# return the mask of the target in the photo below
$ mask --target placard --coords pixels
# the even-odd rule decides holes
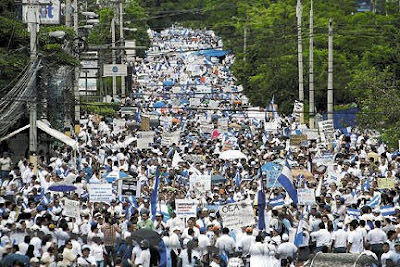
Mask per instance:
[[[323,120],[325,121],[321,121],[317,124],[319,125],[319,129],[321,136],[321,137],[324,141],[332,139],[334,136],[334,127],[333,120]]]
[[[247,226],[251,226],[255,224],[254,212],[251,204],[242,201],[224,205],[219,208],[219,212],[221,216],[223,223],[224,227],[231,229],[236,229]]]
[[[141,120],[140,129],[142,131],[149,131],[150,129],[150,117],[148,116],[141,116]]]
[[[379,178],[377,179],[378,189],[390,189],[394,188],[394,180],[391,178]]]
[[[268,132],[271,132],[276,133],[278,130],[278,126],[276,122],[265,122],[264,125],[264,130]]]
[[[161,145],[164,146],[172,146],[172,144],[176,144],[177,145],[179,144],[180,136],[180,131],[176,131],[174,132],[170,132],[172,133],[165,132],[162,134],[162,138]]]
[[[197,205],[198,201],[197,200],[187,199],[175,199],[175,212],[177,217],[185,218],[196,217],[197,215]]]
[[[126,130],[126,121],[123,119],[114,119],[113,122],[113,132],[116,134],[121,133]]]
[[[211,175],[197,175],[195,174],[190,176],[190,189],[200,193],[205,193],[211,190]]]
[[[302,141],[306,141],[307,139],[307,135],[303,134],[299,134],[301,135],[291,135],[290,138],[290,145],[293,146],[300,146],[300,145]]]
[[[69,200],[71,199],[65,199],[64,202],[64,215],[68,217],[76,218],[76,219],[80,218],[80,205],[79,201]]]
[[[318,140],[319,136],[318,129],[302,129],[303,134],[305,134],[306,135],[308,140]]]
[[[298,203],[298,204],[303,205],[312,205],[316,203],[315,196],[315,190],[313,189],[297,189]]]
[[[149,149],[151,148],[151,144],[154,143],[154,139],[155,133],[154,131],[140,131],[142,132],[137,132],[137,148],[140,149]]]
[[[88,186],[89,198],[90,202],[107,202],[107,203],[111,202],[113,198],[112,189],[112,184],[89,184]]]

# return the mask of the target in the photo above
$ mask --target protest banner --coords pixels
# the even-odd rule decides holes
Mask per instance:
[[[264,125],[264,130],[268,132],[277,133],[278,131],[278,127],[277,123],[273,122],[265,122]]]
[[[76,218],[76,219],[80,218],[80,205],[79,201],[69,200],[71,199],[65,199],[64,204],[64,215],[69,217]]]
[[[205,161],[205,160],[202,156],[198,155],[190,154],[185,154],[182,156],[184,160],[189,162],[192,163],[204,163]]]
[[[242,201],[243,202],[238,202],[224,205],[219,208],[219,212],[221,216],[223,223],[224,227],[231,229],[236,229],[247,226],[251,226],[255,224],[254,212],[252,205]]]
[[[303,110],[304,104],[302,102],[296,101],[295,101],[293,109],[293,114],[297,121],[303,121],[303,117],[304,115]]]
[[[313,189],[297,189],[298,200],[298,204],[305,205],[312,205],[316,203],[315,196],[315,190]]]
[[[89,184],[88,187],[89,194],[89,198],[90,202],[107,202],[107,203],[111,202],[113,198],[112,189],[112,184]]]
[[[307,139],[307,135],[303,134],[299,134],[301,135],[291,135],[290,138],[290,146],[301,146],[299,145],[303,142],[301,141],[306,141]]]
[[[277,179],[280,174],[282,170],[282,166],[279,164],[273,162],[269,162],[262,165],[261,170],[264,175],[266,175],[267,179],[267,187],[269,188],[273,187],[276,188],[281,187],[281,185],[277,180]]]
[[[331,164],[333,164],[333,154],[331,153],[327,153],[323,154],[317,155],[313,158],[312,162],[317,166],[322,166],[320,165],[329,166]]]
[[[334,138],[334,127],[333,120],[323,120],[325,121],[321,121],[318,123],[319,129],[319,131],[321,135],[321,139],[324,141],[326,140],[330,140]]]
[[[126,130],[126,121],[123,119],[114,119],[113,122],[113,132],[116,134],[118,134]]]
[[[198,175],[194,174],[190,176],[190,189],[200,193],[205,193],[211,190],[211,175]]]
[[[196,217],[197,213],[196,215],[198,201],[197,200],[187,199],[175,199],[175,212],[177,217],[185,218]]]
[[[154,139],[155,133],[154,131],[140,131],[142,132],[137,132],[137,148],[140,149],[147,149],[151,148],[151,144],[154,143]]]
[[[307,140],[318,140],[319,136],[318,129],[302,129],[303,135],[304,133],[307,137]]]
[[[165,131],[169,131],[169,130],[172,126],[172,122],[173,118],[171,117],[162,116],[159,118],[160,124],[160,126],[162,126],[164,130]]]
[[[164,146],[172,146],[172,144],[174,144],[179,145],[180,135],[180,131],[175,131],[175,132],[168,133],[170,132],[165,132],[162,134],[162,138],[161,145]]]
[[[140,129],[142,131],[149,131],[150,129],[150,117],[148,116],[143,116],[145,115],[141,116],[141,120]]]
[[[377,179],[378,189],[390,189],[394,188],[394,182],[393,178],[379,178]]]

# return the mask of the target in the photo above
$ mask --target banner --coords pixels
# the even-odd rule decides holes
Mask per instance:
[[[149,149],[151,148],[151,144],[154,143],[154,139],[155,133],[154,131],[140,131],[142,132],[137,132],[137,148],[140,149]]]
[[[255,225],[254,213],[252,205],[243,201],[224,205],[219,208],[219,212],[221,216],[223,222],[223,226],[232,229],[238,229],[242,227]]]
[[[169,130],[172,126],[172,122],[173,118],[172,117],[168,117],[162,116],[159,118],[160,124],[160,126],[164,127],[163,128],[164,133],[165,131],[169,131]]]
[[[261,170],[264,175],[266,175],[267,179],[267,186],[268,188],[275,187],[273,188],[282,187],[280,183],[277,180],[277,179],[280,174],[282,170],[282,166],[279,164],[273,162],[269,162],[261,166]]]
[[[197,205],[198,201],[197,200],[187,199],[175,199],[175,212],[177,217],[186,218],[195,217],[197,216],[196,211],[197,213]]]
[[[315,196],[315,190],[313,189],[297,189],[298,200],[298,204],[305,205],[312,205],[316,203]]]
[[[379,178],[377,179],[378,189],[390,189],[394,188],[394,182],[393,178]]]
[[[306,135],[308,140],[317,140],[319,137],[318,129],[302,129],[303,134],[305,134]]]
[[[193,190],[200,193],[205,193],[211,190],[211,175],[198,175],[194,174],[190,176],[190,190]]]
[[[162,138],[161,145],[164,146],[172,146],[172,144],[174,144],[179,145],[180,135],[180,131],[176,131],[174,132],[170,132],[172,133],[165,132],[162,134]]]
[[[89,198],[90,202],[107,202],[107,203],[111,202],[113,198],[112,189],[112,184],[89,184],[88,187],[89,194]]]
[[[334,161],[333,154],[329,153],[326,154],[320,155],[316,155],[312,160],[313,164],[315,164],[316,166],[325,165],[323,166],[328,166],[332,164],[333,164],[333,159]]]
[[[79,201],[69,200],[71,199],[65,199],[64,202],[64,215],[68,217],[76,218],[76,219],[80,218],[80,205]]]
[[[296,101],[295,101],[293,109],[293,114],[297,121],[302,121],[303,113],[303,108],[304,104],[302,102]]]
[[[307,135],[303,134],[299,134],[301,135],[291,135],[290,138],[290,146],[300,146],[300,145],[302,141],[306,141],[307,139]]]
[[[264,130],[268,132],[270,132],[277,133],[278,131],[278,124],[275,122],[265,122],[264,125]]]
[[[323,139],[323,141],[333,139],[334,137],[334,127],[333,120],[323,120],[325,121],[321,121],[318,123],[319,127],[319,131],[321,135],[321,139]]]

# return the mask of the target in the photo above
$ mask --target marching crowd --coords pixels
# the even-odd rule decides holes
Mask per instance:
[[[295,145],[289,141],[296,135],[306,135],[308,128],[299,122],[299,117],[293,114],[284,117],[277,114],[273,102],[267,111],[260,109],[249,112],[246,101],[230,70],[234,56],[218,48],[222,42],[210,31],[172,27],[159,33],[152,32],[152,45],[147,58],[135,64],[136,74],[147,74],[146,86],[136,88],[144,98],[126,98],[124,105],[136,107],[136,113],[116,119],[125,121],[122,130],[111,121],[90,113],[81,122],[81,131],[74,136],[78,150],[61,144],[48,154],[39,153],[36,167],[23,156],[12,158],[6,150],[0,159],[1,175],[0,208],[0,257],[2,266],[214,266],[303,266],[317,253],[344,253],[369,256],[376,266],[400,266],[400,152],[385,147],[372,132],[346,129],[310,136]],[[254,212],[253,224],[228,228],[220,211],[221,207],[235,204],[250,205]],[[117,181],[106,180],[109,173],[124,173],[137,182],[134,194],[121,195],[116,188]],[[109,183],[113,185],[113,196],[109,202],[92,202],[89,190],[91,184]],[[155,138],[143,148],[137,148],[141,140],[139,126],[147,115],[158,118],[158,124],[148,126]],[[195,215],[185,217],[177,212],[176,199],[196,200]],[[200,175],[211,178],[207,188],[197,188],[191,184],[192,177]],[[77,202],[77,216],[72,216],[65,209],[67,200]],[[178,142],[166,141],[166,133],[179,133]],[[298,191],[306,188],[312,197],[305,202]],[[280,166],[277,171],[266,166]]]

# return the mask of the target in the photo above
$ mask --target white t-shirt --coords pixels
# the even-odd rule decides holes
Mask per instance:
[[[350,249],[350,253],[360,253],[364,250],[363,243],[363,235],[361,231],[350,231],[349,234],[348,238],[348,242],[351,243]]]
[[[189,267],[194,267],[196,262],[196,258],[198,260],[200,260],[200,255],[197,251],[193,250],[192,251],[191,259],[191,263],[189,263],[189,259],[187,249],[183,249],[185,250],[182,250],[179,256],[182,260],[182,266]]]
[[[147,250],[142,250],[142,253],[141,251],[138,261],[138,265],[139,263],[141,267],[150,267],[150,259],[151,257],[149,249],[145,249]]]
[[[347,247],[348,233],[342,229],[340,229],[332,233],[332,239],[334,242],[334,248],[338,248]]]

